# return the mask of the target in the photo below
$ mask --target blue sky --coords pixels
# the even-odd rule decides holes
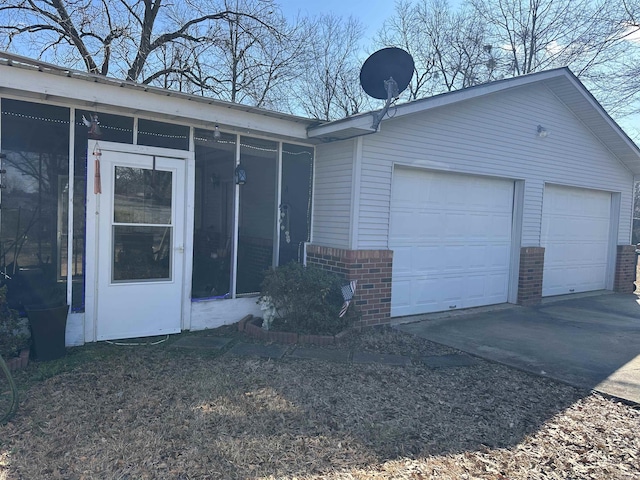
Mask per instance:
[[[275,0],[281,7],[286,17],[291,18],[295,17],[298,12],[304,16],[316,15],[333,13],[339,16],[347,17],[352,16],[358,19],[366,29],[364,40],[367,44],[381,27],[385,19],[392,16],[395,8],[395,2],[391,0],[382,1],[380,0],[313,0],[309,1],[293,0]]]
[[[282,9],[284,14],[288,18],[294,18],[298,12],[304,16],[331,13],[345,17],[352,16],[358,19],[366,29],[363,41],[363,47],[371,46],[374,35],[382,28],[384,20],[392,16],[395,9],[395,0],[389,0],[276,0]],[[619,124],[630,134],[635,138],[640,139],[640,115],[634,115],[621,119],[617,119]],[[449,4],[454,9],[461,4],[463,0],[449,0]]]
[[[365,28],[364,43],[368,44],[383,25],[384,20],[392,16],[395,10],[395,0],[282,0],[276,0],[276,2],[282,9],[284,14],[289,18],[294,18],[298,12],[304,16],[332,13],[345,17],[353,16],[359,20]],[[449,5],[454,9],[464,0],[449,0]]]

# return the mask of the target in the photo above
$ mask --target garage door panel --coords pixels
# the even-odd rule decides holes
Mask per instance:
[[[494,222],[488,213],[479,213],[470,213],[466,217],[460,230],[460,234],[465,236],[485,239],[490,235],[486,229],[487,222]]]
[[[510,256],[510,245],[471,245],[465,248],[465,261],[466,267],[469,271],[480,270],[488,270],[497,269],[503,272],[505,260]]]
[[[449,213],[446,215],[441,215],[441,220],[440,230],[442,233],[445,240],[452,240],[460,238],[460,236],[464,234],[470,220],[467,215],[461,212],[454,211]]]
[[[410,273],[411,269],[412,261],[411,263],[412,248],[404,246],[396,246],[393,251],[394,265],[393,270],[393,274],[398,276]],[[397,262],[397,268],[395,265]]]
[[[555,294],[559,295],[569,293],[575,293],[601,289],[606,288],[601,279],[601,270],[589,266],[569,266],[560,269],[555,268],[545,272],[545,287],[546,291],[552,292],[551,295]]]
[[[412,300],[411,304],[423,306],[423,307],[434,306],[439,302],[436,294],[437,290],[435,279],[422,277],[412,281],[411,290],[411,294]]]
[[[504,276],[498,273],[494,275],[489,274],[477,275],[470,274],[467,278],[465,284],[467,292],[463,300],[462,307],[466,308],[479,306],[494,303],[500,303],[504,302],[503,298],[507,295],[508,289],[508,281],[505,280]]]
[[[431,273],[441,271],[444,265],[444,261],[441,246],[435,246],[423,247],[419,246],[412,248],[412,267],[410,266],[409,270],[418,275]]]
[[[544,193],[541,244],[545,249],[545,262],[543,274],[543,296],[582,292],[606,288],[606,279],[608,263],[611,193],[585,189],[547,185]]]
[[[491,229],[490,229],[493,239],[507,242],[511,242],[511,235],[512,215],[510,211],[509,214],[497,214],[493,215],[490,219],[491,225]]]
[[[398,168],[394,171],[389,246],[394,252],[392,292],[392,316],[417,314],[507,301],[510,254],[513,194],[513,182],[446,173],[428,172]]]
[[[411,278],[398,278],[398,276],[395,276],[392,281],[392,294],[396,309],[403,311],[409,309],[411,305],[411,290],[412,286],[411,282]]]
[[[446,274],[458,273],[464,271],[466,263],[466,249],[464,246],[456,245],[457,246],[447,245],[440,248],[441,254],[439,259],[434,259],[440,263],[439,273]]]
[[[492,245],[487,247],[485,258],[485,268],[492,270],[496,269],[503,272],[505,267],[505,262],[507,266],[510,259],[511,245],[509,244],[505,244],[501,245]]]

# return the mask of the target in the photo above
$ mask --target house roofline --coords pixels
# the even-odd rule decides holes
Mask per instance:
[[[595,137],[634,174],[640,174],[640,149],[636,144],[606,111],[593,95],[566,66],[555,69],[537,72],[478,85],[413,101],[396,106],[393,117],[383,119],[382,124],[406,116],[420,113],[497,93],[530,85],[538,84],[543,85],[578,118]],[[326,142],[337,141],[374,133],[373,120],[380,109],[331,122],[309,127],[307,131],[310,138]],[[598,114],[587,119],[577,112],[587,106]]]
[[[117,88],[122,92],[139,92],[191,104],[200,108],[209,106],[220,112],[234,113],[234,119],[239,114],[246,114],[274,120],[278,123],[284,122],[294,126],[291,137],[298,141],[317,143],[317,140],[307,138],[306,131],[308,127],[317,124],[318,121],[295,115],[277,112],[261,108],[161,88],[62,67],[45,62],[6,52],[0,50],[0,71],[6,69],[16,69],[27,79],[33,79],[35,74],[50,75],[52,80],[65,78],[83,81],[104,88]],[[75,88],[64,89],[57,86],[36,91],[28,82],[16,82],[12,85],[0,85],[0,90],[17,93],[23,92],[32,94],[36,97],[67,103],[75,99],[87,105],[91,104],[97,107],[117,107],[126,109],[128,105],[120,105],[111,97],[107,100],[94,100],[93,104],[89,99],[76,98]],[[249,132],[256,129],[237,122],[232,122],[229,127]],[[226,123],[220,119],[221,115],[211,115],[211,122],[220,123],[221,129]],[[159,107],[157,111],[149,108],[148,113],[166,114]],[[283,128],[276,128],[276,135],[283,135]],[[204,118],[195,117],[192,119],[203,121]],[[140,111],[139,107],[130,109]]]
[[[440,107],[449,105],[494,93],[538,82],[547,78],[553,78],[567,74],[575,77],[566,66],[556,69],[533,73],[515,77],[498,80],[461,89],[442,93],[404,103],[394,107],[394,114],[392,118],[386,117],[383,121],[397,118],[407,115],[418,113]],[[345,118],[309,127],[309,137],[320,137],[329,133],[352,128],[367,130],[363,134],[373,130],[373,119],[382,109],[362,113]]]
[[[0,51],[0,68],[19,69],[25,78],[20,75],[14,76],[12,85],[0,87],[8,92],[29,93],[39,98],[59,100],[64,102],[77,101],[88,107],[116,107],[166,116],[171,119],[183,119],[203,124],[216,123],[234,130],[249,133],[260,131],[305,142],[316,143],[340,140],[376,133],[373,123],[377,110],[330,122],[323,121],[166,89],[75,70],[14,54]],[[395,117],[383,119],[382,124],[407,115],[415,114],[500,92],[533,84],[544,84],[596,137],[636,175],[640,175],[640,148],[612,118],[592,94],[567,67],[555,69],[509,78],[441,94],[395,106]],[[98,95],[86,94],[88,89],[76,89],[72,84],[37,81],[40,73],[59,78],[69,78],[95,84],[109,101],[97,100]],[[170,107],[164,107],[164,102],[147,101],[130,107],[125,100],[140,91],[175,103]],[[586,118],[578,114],[577,110],[588,105],[597,115]],[[121,105],[105,92],[114,92],[114,87],[123,92]],[[214,110],[208,111],[202,109],[208,106]],[[85,93],[83,98],[78,94],[81,90]]]

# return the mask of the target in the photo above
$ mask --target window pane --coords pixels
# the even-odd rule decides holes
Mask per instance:
[[[114,222],[121,223],[171,224],[172,182],[172,172],[129,167],[115,166]]]
[[[171,280],[171,249],[172,227],[132,226],[113,226],[114,249],[112,257],[113,261],[112,278],[113,282],[124,281],[155,280]]]
[[[212,131],[195,130],[195,188],[194,247],[192,289],[192,298],[223,298],[228,296],[230,290],[232,230],[233,226],[233,210],[235,186],[234,177],[236,136],[222,133],[217,139]]]

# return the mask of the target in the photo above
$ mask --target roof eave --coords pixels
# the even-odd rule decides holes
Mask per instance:
[[[0,51],[0,67],[3,71],[1,89],[13,95],[25,96],[63,103],[71,102],[94,109],[103,107],[120,109],[124,111],[156,113],[175,120],[195,121],[202,123],[218,123],[223,126],[248,133],[260,132],[259,124],[266,124],[266,130],[261,133],[270,133],[295,140],[308,142],[307,128],[318,122],[307,118],[185,93],[160,88],[68,69]],[[174,103],[173,110],[163,105],[167,102],[157,102],[154,98],[163,97],[169,101],[194,106],[179,108]],[[131,94],[142,93],[149,94],[148,101],[130,103]],[[79,84],[69,83],[69,79],[83,81],[87,85],[95,84],[97,91],[90,92]],[[211,106],[212,110],[205,112],[201,110],[206,106]],[[114,88],[121,89],[122,94],[114,93]],[[123,97],[120,102],[117,97]]]

